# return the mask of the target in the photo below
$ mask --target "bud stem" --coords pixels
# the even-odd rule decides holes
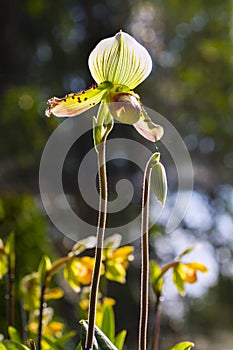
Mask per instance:
[[[139,335],[139,341],[138,350],[147,350],[147,336],[148,314],[148,310],[149,278],[149,236],[148,232],[149,222],[149,208],[150,190],[150,186],[151,174],[152,168],[150,167],[148,162],[145,169],[144,176],[143,184],[142,203],[142,208],[141,233],[141,305],[140,312]]]
[[[93,345],[94,335],[94,331],[96,315],[96,310],[98,298],[98,290],[99,286],[101,265],[104,240],[104,236],[106,223],[107,213],[107,202],[108,198],[107,185],[106,162],[106,137],[102,142],[96,146],[98,162],[99,186],[100,191],[99,198],[99,213],[97,229],[97,234],[96,232],[97,239],[95,255],[95,264],[92,278],[92,282],[91,286],[89,307],[87,336],[86,341],[85,348],[92,349]]]

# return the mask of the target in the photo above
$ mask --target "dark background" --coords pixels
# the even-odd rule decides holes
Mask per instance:
[[[55,257],[65,253],[71,244],[52,226],[41,207],[39,192],[38,177],[40,157],[47,140],[60,121],[55,118],[47,119],[44,115],[47,98],[58,96],[90,86],[93,82],[89,72],[87,62],[89,53],[100,40],[113,35],[121,29],[131,34],[148,49],[153,59],[153,71],[147,80],[136,89],[145,105],[159,112],[172,122],[184,140],[192,158],[195,178],[194,194],[195,210],[181,225],[182,232],[196,241],[206,241],[211,249],[213,259],[218,265],[215,282],[210,284],[198,297],[191,297],[184,302],[180,319],[175,322],[165,313],[162,323],[161,350],[169,348],[175,340],[190,339],[197,343],[197,350],[233,349],[232,327],[233,323],[233,252],[233,225],[232,221],[233,201],[232,173],[233,165],[232,135],[233,131],[232,51],[233,45],[232,0],[204,2],[200,0],[184,1],[179,0],[137,1],[110,0],[102,1],[65,1],[27,0],[17,1],[9,0],[2,4],[0,14],[1,37],[0,70],[0,235],[4,240],[11,230],[16,231],[18,264],[17,270],[19,277],[34,270],[44,252]],[[139,272],[136,258],[130,269],[127,286],[110,286],[110,292],[120,299],[117,311],[117,329],[125,327],[129,330],[126,349],[133,349],[136,340],[138,311],[137,299],[131,291],[137,286]],[[176,250],[170,247],[164,259],[163,252],[156,250],[154,242],[151,248],[152,254],[157,254],[161,262],[173,258]],[[115,132],[135,136],[135,132],[127,127],[117,128]],[[72,189],[72,174],[67,174],[66,182]],[[77,313],[66,320],[73,326]],[[4,311],[0,313],[3,327],[0,331],[4,332]],[[71,300],[67,298],[63,304],[72,308]],[[161,228],[153,234],[163,238]],[[4,301],[4,291],[1,287],[1,300]],[[206,218],[198,204],[206,210]],[[152,330],[153,313],[149,324]],[[61,309],[59,314],[66,315],[65,311]],[[125,311],[128,306],[127,317]]]

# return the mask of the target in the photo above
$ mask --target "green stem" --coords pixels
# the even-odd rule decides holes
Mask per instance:
[[[53,275],[65,265],[72,257],[68,256],[57,259],[55,262],[54,262],[50,270],[45,275],[43,283],[41,284],[40,303],[39,312],[38,331],[38,350],[41,350],[42,333],[43,319],[43,314],[45,302],[45,292],[48,286]]]
[[[158,350],[159,339],[160,329],[161,314],[160,305],[161,301],[160,296],[157,296],[157,300],[155,306],[155,323],[154,334],[153,345],[152,350]]]
[[[92,278],[92,282],[91,286],[89,307],[88,322],[88,328],[86,342],[85,348],[92,349],[93,345],[94,333],[95,322],[96,316],[96,310],[98,298],[98,290],[99,286],[102,257],[105,230],[107,214],[107,201],[108,197],[107,188],[106,159],[106,138],[103,142],[96,146],[97,150],[99,180],[100,197],[99,195],[99,215],[96,235],[97,239],[96,249],[95,254],[95,264]]]
[[[42,332],[43,320],[43,313],[44,309],[45,297],[46,283],[41,286],[40,304],[39,313],[39,317],[38,334],[38,350],[41,350]]]
[[[15,253],[10,253],[9,256],[9,260],[8,279],[8,321],[8,325],[14,326],[15,320],[15,265],[13,255]]]
[[[156,295],[155,314],[155,321],[154,336],[152,350],[158,350],[159,339],[160,329],[161,312],[160,307],[162,298],[161,295]],[[162,267],[161,272],[160,278],[171,268],[173,268],[180,262],[175,260],[173,261],[168,263]]]
[[[147,350],[147,334],[148,314],[148,310],[149,278],[149,236],[148,232],[149,222],[149,206],[150,184],[151,172],[152,168],[150,167],[148,162],[145,169],[144,176],[143,184],[142,203],[142,210],[141,233],[141,279],[141,300],[140,304],[141,306],[140,311],[139,334],[139,343],[138,350]]]

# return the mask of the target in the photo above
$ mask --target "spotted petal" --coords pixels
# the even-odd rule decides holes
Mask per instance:
[[[138,132],[149,141],[155,142],[161,139],[164,133],[164,130],[162,126],[158,125],[153,123],[149,117],[143,107],[142,109],[141,116],[138,122],[133,125]]]
[[[113,37],[102,40],[91,53],[89,57],[89,68],[94,79],[98,83],[108,81],[116,85],[120,84],[128,86],[130,89],[134,89],[138,85],[147,78],[151,71],[152,67],[152,60],[147,50],[132,37],[128,33],[120,32]]]
[[[51,113],[59,117],[70,117],[78,115],[89,109],[95,105],[99,103],[106,91],[105,86],[101,85],[94,86],[86,90],[75,93],[68,94],[64,98],[60,98],[54,97],[48,100],[48,107],[45,113],[47,117],[50,117]]]

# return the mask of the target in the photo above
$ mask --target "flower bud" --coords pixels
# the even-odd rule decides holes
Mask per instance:
[[[159,162],[158,162],[152,167],[151,178],[151,187],[156,196],[158,201],[161,202],[162,206],[164,206],[166,200],[167,192],[167,181],[166,172],[164,166]]]
[[[123,92],[118,92],[120,93],[115,93],[111,95],[111,98],[109,106],[110,111],[113,117],[117,120],[122,123],[129,124],[134,124],[139,120],[141,112],[141,107],[138,96]]]

